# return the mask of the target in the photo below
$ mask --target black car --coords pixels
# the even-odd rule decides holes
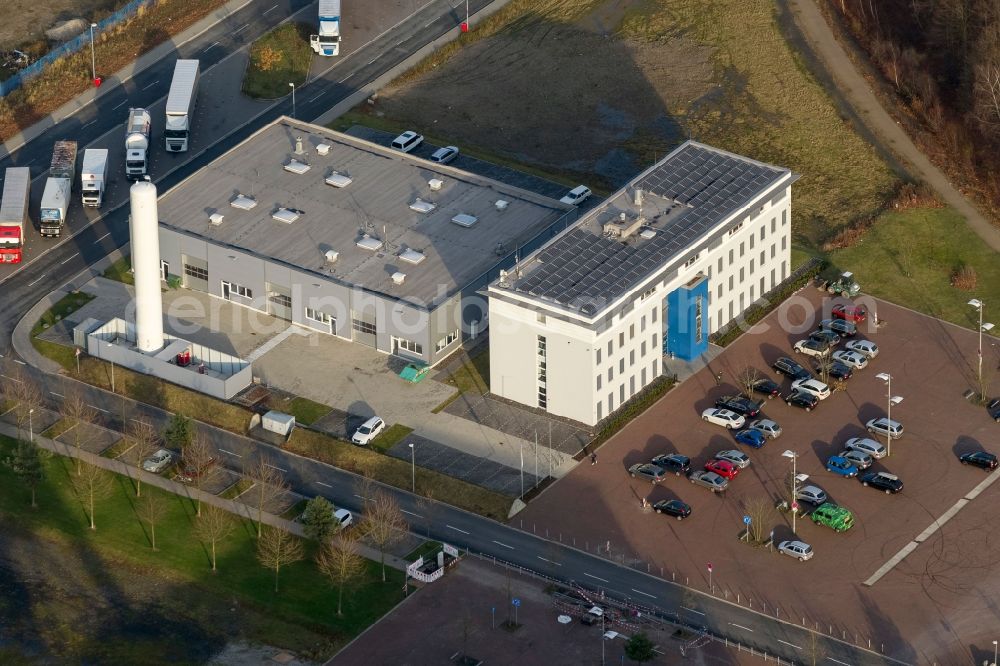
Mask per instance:
[[[992,418],[997,422],[1000,423],[1000,398],[996,398],[987,404],[987,409],[990,416]]]
[[[997,468],[998,464],[998,460],[996,456],[990,453],[983,451],[978,451],[967,453],[960,456],[960,461],[964,464],[972,465],[983,469],[989,471]]]
[[[656,512],[676,517],[678,520],[682,520],[690,515],[692,511],[689,505],[679,500],[662,500],[655,503],[653,507]]]
[[[799,407],[808,412],[817,406],[819,399],[814,395],[797,390],[792,390],[784,399],[787,405]]]
[[[760,404],[744,396],[740,395],[734,396],[728,395],[718,398],[715,402],[715,407],[726,409],[748,417],[756,417],[760,412]]]
[[[830,362],[818,362],[814,365],[818,373],[822,373],[825,369],[830,378],[845,380],[849,379],[853,376],[853,371],[851,367],[839,361],[832,361]]]
[[[752,385],[752,391],[766,395],[769,400],[780,395],[780,385],[768,378],[762,378],[755,381]]]
[[[810,338],[816,341],[832,347],[840,343],[840,335],[836,332],[831,330],[820,328],[810,334]]]
[[[862,484],[865,486],[870,486],[877,489],[882,490],[887,494],[892,494],[900,492],[903,488],[903,483],[897,476],[884,472],[868,472],[861,477]]]
[[[680,454],[673,453],[669,454],[661,454],[654,457],[651,462],[665,471],[669,473],[673,473],[678,476],[687,474],[690,469],[690,458]]]
[[[779,373],[785,375],[793,380],[812,378],[812,374],[797,362],[787,357],[781,357],[771,366]]]
[[[820,324],[820,329],[833,331],[843,338],[852,337],[857,334],[857,328],[854,323],[841,319],[823,319]]]

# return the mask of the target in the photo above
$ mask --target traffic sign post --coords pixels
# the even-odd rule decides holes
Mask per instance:
[[[749,544],[750,536],[750,526],[752,522],[751,516],[747,515],[743,515],[743,523],[745,527],[745,532],[746,540]]]
[[[521,604],[520,599],[515,597],[511,602],[514,608],[514,623],[516,627],[518,623],[517,618],[517,610]]]
[[[710,589],[714,595],[714,587],[712,581],[713,570],[713,566],[710,561],[707,565],[707,569],[709,576]]]

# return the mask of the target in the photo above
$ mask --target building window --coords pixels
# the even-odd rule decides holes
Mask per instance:
[[[741,313],[745,308],[745,294],[741,293],[739,299],[739,306]]]
[[[644,386],[646,385],[647,381],[646,382],[647,376],[647,370],[646,368],[642,368],[641,373],[641,385]]]
[[[654,350],[657,346],[657,342],[658,338],[657,333],[654,332],[651,337],[651,345]]]
[[[718,263],[718,271],[720,274],[723,270],[723,258],[719,256]]]
[[[692,266],[697,262],[700,257],[700,253],[698,253],[685,262],[683,266],[684,269],[690,268]]]
[[[607,379],[609,383],[613,380],[614,372],[613,366],[609,366],[607,373]]]
[[[630,387],[629,395],[630,397],[634,396],[635,392],[635,377],[634,375],[629,379]]]
[[[717,318],[717,323],[721,324],[723,317],[723,310],[721,307],[718,311]]]
[[[749,237],[749,249],[754,249],[755,245],[755,236],[751,235]]]
[[[743,220],[736,225],[731,228],[727,233],[727,237],[731,237],[740,231],[743,227]]]
[[[729,289],[731,292],[734,288],[734,276],[731,275],[729,278]]]
[[[745,252],[745,242],[741,242],[740,245],[740,255],[741,259],[744,256]]]
[[[787,224],[787,211],[783,210],[781,214],[782,220],[782,224],[783,226]]]
[[[595,363],[596,365],[600,365],[602,356],[602,351],[599,347],[596,350],[596,359]]]
[[[460,330],[457,329],[439,340],[436,345],[436,353],[441,351],[459,339],[460,334]]]
[[[208,269],[190,265],[185,263],[183,266],[183,271],[185,275],[199,280],[208,281],[208,274],[207,270]]]
[[[776,252],[776,246],[777,245],[773,244],[771,246],[771,258],[775,258]]]
[[[761,225],[760,232],[760,240],[763,241],[765,237],[765,227]]]
[[[310,308],[306,308],[305,313],[306,318],[313,321],[321,323],[329,327],[329,328],[332,333],[336,333],[336,319],[332,315]]]
[[[377,333],[376,324],[367,322],[357,319],[352,319],[352,327],[354,331],[365,334],[373,335]]]
[[[619,372],[620,374],[624,374],[625,370],[625,361],[624,357],[620,359],[619,366]]]
[[[597,411],[596,415],[597,417],[597,421],[600,421],[603,417],[603,406],[601,401],[597,401]]]
[[[613,339],[609,339],[607,347],[607,353],[609,357],[613,354]]]
[[[536,319],[537,323],[541,324],[545,324],[546,322],[546,317],[544,314],[540,313],[536,313]]]
[[[650,288],[643,292],[639,300],[643,300],[651,296],[655,293],[656,289],[656,287],[655,286]]]
[[[762,297],[766,292],[766,284],[765,279],[767,278],[763,275],[760,279],[760,293]],[[772,274],[773,276],[773,272],[772,270]]]
[[[755,300],[755,286],[751,285],[750,290],[750,301],[752,304]]]
[[[602,384],[603,376],[599,373],[596,377],[596,389],[599,390],[602,388]]]
[[[695,326],[696,343],[700,344],[703,339],[703,298],[699,295],[696,299]]]
[[[539,409],[547,409],[547,342],[544,336],[539,335],[537,338],[537,374],[538,378],[537,405]]]
[[[634,324],[630,324],[629,333],[629,340],[634,339],[634,328],[635,330]]]
[[[762,250],[759,257],[759,261],[762,266],[765,264],[766,260],[766,251]]]
[[[630,355],[629,360],[630,366],[635,364],[635,351],[634,349],[630,351]]]
[[[413,341],[406,339],[396,337],[395,341],[398,349],[407,351],[415,354],[422,355],[422,345]]]
[[[287,295],[278,293],[280,294],[273,294],[269,296],[269,301],[276,305],[284,307],[291,308],[292,304],[291,297]]]
[[[730,248],[729,253],[729,265],[732,265],[734,262],[734,250]]]
[[[253,297],[252,289],[234,283],[230,283],[230,295],[234,294],[248,299],[252,299]]]
[[[775,269],[771,269],[771,283],[772,289],[775,284],[776,284],[775,279]]]
[[[646,319],[647,321],[646,315],[642,315],[640,322],[640,332],[644,332],[646,327]]]
[[[645,357],[646,353],[647,345],[646,341],[641,342],[640,355]]]
[[[625,387],[624,383],[620,385],[619,390],[619,402],[620,404],[624,403],[625,399]]]
[[[652,310],[651,315],[651,321],[655,324],[658,320],[658,312],[659,308],[657,307]]]
[[[624,331],[623,331],[619,333],[619,347],[623,347],[625,344],[625,335]]]
[[[776,232],[776,218],[772,216],[771,225],[771,232],[774,233]]]
[[[608,394],[608,406],[609,414],[614,411],[614,396],[613,392]]]
[[[739,271],[739,275],[741,284],[744,282],[745,276],[745,270],[742,266]]]
[[[721,299],[722,297],[722,292],[723,286],[721,283],[717,285],[717,298]]]
[[[786,262],[782,260],[781,267],[781,279],[784,280],[787,276]]]
[[[783,251],[787,249],[787,237],[783,236],[781,240],[781,247]]]

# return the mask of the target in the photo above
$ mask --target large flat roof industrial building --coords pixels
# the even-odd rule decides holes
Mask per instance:
[[[518,251],[523,255],[542,245],[576,219],[576,209],[532,193],[317,126],[282,118],[262,129],[163,195],[159,201],[160,243],[163,279],[178,275],[183,285],[317,330],[431,364],[453,351],[464,335],[485,329],[486,303],[477,292],[495,278],[502,267],[512,265]]]

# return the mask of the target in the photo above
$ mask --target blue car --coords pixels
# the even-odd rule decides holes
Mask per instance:
[[[832,472],[838,475],[849,478],[854,477],[858,474],[858,468],[852,462],[845,458],[838,455],[830,457],[826,464],[827,471]]]
[[[759,430],[750,428],[738,431],[735,435],[736,442],[755,448],[760,448],[765,444],[767,437]]]

